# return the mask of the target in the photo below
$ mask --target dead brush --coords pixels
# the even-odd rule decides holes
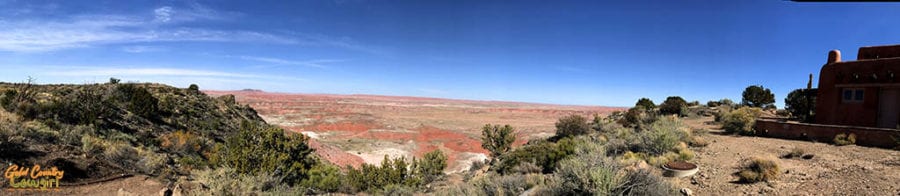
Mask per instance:
[[[748,183],[753,183],[765,181],[770,181],[778,178],[778,176],[781,172],[780,166],[773,160],[757,157],[753,157],[755,158],[746,159],[740,168],[740,171],[733,174],[740,178],[738,181]]]
[[[782,158],[789,159],[795,158],[799,158],[806,154],[804,149],[796,147],[789,152],[782,156]]]

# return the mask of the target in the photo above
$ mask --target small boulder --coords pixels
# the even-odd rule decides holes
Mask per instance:
[[[687,196],[692,196],[693,194],[692,190],[688,188],[682,188],[681,190],[680,188],[680,193],[682,193],[682,195]]]

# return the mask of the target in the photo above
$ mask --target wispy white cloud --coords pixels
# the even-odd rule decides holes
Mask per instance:
[[[322,35],[300,35],[300,39],[297,41],[302,44],[311,45],[328,46],[363,52],[375,54],[383,54],[385,53],[383,49],[365,45],[358,42],[351,38],[347,37],[334,37]]]
[[[247,74],[243,74],[224,72],[203,70],[168,68],[103,68],[105,67],[87,68],[82,67],[61,71],[53,71],[47,72],[44,74],[55,76],[197,76],[218,77],[241,78],[262,78],[266,76]]]
[[[147,23],[133,18],[112,16],[82,16],[67,22],[45,21],[0,21],[0,26],[7,27],[0,29],[0,50],[19,52],[35,52],[94,46],[97,45],[119,43],[163,42],[184,41],[233,42],[243,42],[287,44],[297,44],[296,39],[275,35],[249,31],[230,31],[190,28],[166,29],[141,29]]]
[[[242,14],[235,12],[221,12],[210,8],[201,4],[195,2],[189,4],[186,6],[177,7],[169,6],[162,6],[153,10],[154,18],[154,22],[163,23],[175,23],[202,20],[221,20],[235,17]]]
[[[262,31],[230,30],[214,29],[206,27],[197,27],[190,25],[192,21],[227,20],[243,15],[235,12],[221,12],[196,3],[185,6],[164,6],[153,8],[149,13],[133,15],[76,15],[71,17],[48,19],[44,18],[7,20],[0,18],[0,51],[25,52],[40,52],[100,46],[111,44],[125,44],[167,42],[232,42],[262,44],[275,44],[331,47],[376,54],[383,53],[382,49],[362,44],[348,37],[336,37],[323,35],[307,34],[288,31],[269,31],[274,33]],[[298,63],[298,65],[316,66],[321,64],[314,62]]]
[[[267,57],[249,56],[237,56],[237,58],[245,60],[256,61],[261,62],[278,64],[283,65],[297,65],[311,67],[322,68],[326,67],[325,64],[332,63],[343,62],[346,60],[332,59],[321,59],[304,61],[300,61],[288,60],[276,58]]]
[[[43,70],[52,70],[50,71],[38,71],[38,75],[74,77],[99,77],[103,78],[108,77],[121,77],[125,78],[138,77],[202,77],[208,79],[217,78],[223,81],[228,80],[259,80],[263,79],[267,81],[280,81],[307,82],[307,79],[294,76],[284,76],[264,74],[255,74],[215,71],[211,70],[174,68],[154,66],[134,67],[96,66],[44,66],[37,65],[28,67],[37,67]]]
[[[155,19],[154,21],[161,22],[168,22],[172,20],[172,16],[174,12],[173,8],[169,6],[164,6],[156,9],[154,9]]]
[[[157,52],[166,50],[165,48],[156,46],[155,46],[135,45],[133,46],[126,46],[122,48],[122,51],[130,53],[138,53]]]

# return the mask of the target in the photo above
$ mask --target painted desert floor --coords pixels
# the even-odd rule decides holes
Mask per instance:
[[[419,157],[428,152],[439,148],[449,155],[448,173],[467,170],[472,161],[487,159],[487,151],[482,148],[480,139],[481,129],[485,124],[508,124],[516,128],[518,133],[517,145],[521,145],[530,139],[551,137],[555,131],[554,123],[562,116],[576,114],[585,116],[604,115],[624,108],[589,106],[574,106],[509,102],[489,101],[479,101],[410,97],[365,95],[288,94],[256,91],[205,91],[212,96],[234,94],[238,103],[251,105],[268,123],[280,126],[288,130],[305,134],[311,138],[310,145],[315,148],[320,156],[335,164],[357,166],[363,163],[379,164],[385,156],[394,157]]]

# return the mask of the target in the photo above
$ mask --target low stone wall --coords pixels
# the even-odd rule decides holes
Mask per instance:
[[[887,148],[893,148],[899,145],[896,140],[900,140],[900,130],[894,129],[849,126],[814,124],[781,121],[770,119],[757,119],[755,129],[759,136],[792,139],[814,141],[831,143],[836,135],[841,133],[848,134],[852,133],[856,135],[856,144],[862,146],[871,146]]]

